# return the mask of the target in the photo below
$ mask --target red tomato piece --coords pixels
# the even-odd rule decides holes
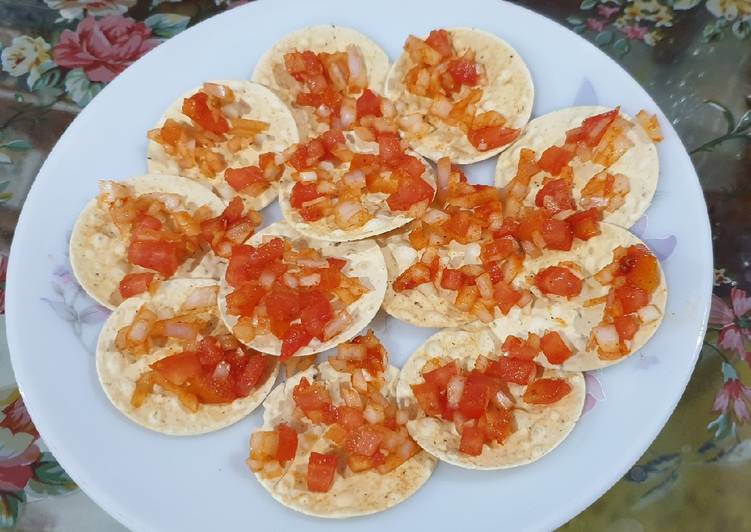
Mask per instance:
[[[518,249],[518,243],[511,235],[506,235],[486,244],[481,249],[480,258],[483,263],[502,260],[506,258]]]
[[[266,358],[263,355],[255,353],[248,356],[247,362],[242,372],[238,377],[235,383],[235,392],[238,397],[247,397],[252,389],[253,389],[259,384],[266,373],[268,367]]]
[[[119,284],[119,291],[124,300],[147,291],[154,279],[155,275],[156,274],[147,272],[145,273],[133,273],[125,275]]]
[[[306,478],[308,490],[314,492],[328,492],[333,484],[337,465],[337,457],[333,454],[323,454],[315,452],[311,452],[308,464],[307,474]]]
[[[322,141],[318,139],[313,139],[307,143],[299,144],[290,157],[288,162],[298,171],[301,171],[315,167],[325,154],[325,147]]]
[[[403,152],[399,136],[395,133],[383,133],[378,135],[379,153],[379,157],[381,161],[390,167],[395,166],[399,161]]]
[[[422,201],[429,201],[433,199],[435,191],[431,185],[421,178],[410,178],[401,179],[399,183],[399,189],[387,198],[387,203],[391,211],[407,211],[413,205]]]
[[[276,460],[282,463],[295,458],[298,444],[298,435],[296,431],[285,424],[279,424],[276,428],[278,439],[276,454]]]
[[[219,404],[232,402],[236,397],[232,380],[229,378],[218,380],[213,379],[211,374],[202,373],[190,379],[188,383],[188,390],[196,395],[201,403],[208,404]]]
[[[501,126],[489,126],[472,130],[467,133],[468,140],[474,147],[480,151],[487,151],[509,144],[518,137],[520,130],[518,129]]]
[[[621,341],[632,340],[635,335],[638,331],[640,327],[640,322],[637,316],[631,314],[617,317],[613,321]]]
[[[571,357],[572,351],[560,336],[558,332],[552,331],[543,335],[540,342],[540,345],[543,352],[548,361],[552,364],[561,364]]]
[[[535,206],[542,207],[552,215],[565,210],[575,209],[575,205],[572,195],[572,187],[569,181],[561,178],[548,181],[537,193],[535,199]]]
[[[467,419],[478,419],[485,411],[488,405],[491,395],[491,389],[489,384],[488,377],[478,372],[473,371],[467,376],[459,403],[459,410]]]
[[[556,379],[544,378],[535,381],[528,386],[523,396],[523,400],[529,404],[551,404],[557,402],[568,394],[572,388],[564,379]]]
[[[619,109],[617,108],[612,110],[586,118],[582,123],[582,140],[587,144],[592,147],[596,146],[600,141],[610,125],[619,114]],[[568,134],[567,136],[567,144],[568,142]]]
[[[420,262],[419,262],[412,265],[399,275],[394,281],[392,285],[394,291],[399,292],[412,289],[420,285],[431,281],[432,277],[431,270],[428,266]]]
[[[332,306],[328,299],[320,291],[315,291],[313,297],[307,301],[300,312],[301,322],[307,332],[312,336],[322,340],[325,326],[333,319],[334,315]]]
[[[491,360],[485,372],[487,375],[498,378],[505,382],[510,382],[521,385],[528,384],[533,381],[537,373],[537,364],[529,359],[516,358],[512,355],[506,357],[502,357],[497,360]]]
[[[317,189],[317,184],[313,182],[308,183],[298,182],[293,186],[290,198],[290,205],[294,208],[302,208],[304,203],[314,200],[322,195]]]
[[[479,77],[476,63],[462,58],[451,61],[448,66],[448,71],[458,89],[460,85],[474,86],[478,83]]]
[[[312,335],[310,335],[302,324],[292,324],[282,340],[281,358],[279,359],[284,360],[290,358],[299,350],[309,344],[312,339]]]
[[[331,268],[323,269],[317,270],[320,276],[319,288],[325,292],[329,292],[340,286],[342,277],[341,271]]]
[[[535,284],[543,294],[551,294],[569,298],[579,295],[582,288],[582,280],[567,268],[556,266],[551,266],[535,274]]]
[[[544,211],[539,209],[528,209],[519,219],[519,223],[514,234],[519,240],[533,241],[533,234],[536,232],[541,233],[543,223],[546,218]]]
[[[542,232],[542,237],[548,249],[569,251],[572,245],[574,234],[570,224],[565,220],[559,220],[554,218],[550,218],[543,221]]]
[[[227,309],[230,314],[241,316],[252,316],[255,308],[266,293],[260,286],[242,286],[226,296]]]
[[[641,288],[634,284],[627,282],[626,284],[616,289],[615,290],[615,297],[620,301],[624,314],[630,314],[636,312],[641,308],[649,304],[650,298],[648,294]]]
[[[366,116],[373,116],[378,117],[382,116],[381,109],[381,98],[369,89],[365,89],[357,100],[356,105],[356,114],[358,120]]]
[[[293,399],[297,405],[305,412],[317,410],[323,410],[326,406],[330,404],[330,397],[326,389],[317,383],[311,385],[307,378],[302,378],[299,384],[293,390]]]
[[[517,304],[522,297],[522,293],[514,289],[508,284],[501,280],[496,283],[494,287],[494,300],[503,314],[507,314],[513,306]]]
[[[403,154],[398,163],[398,169],[405,174],[413,178],[420,178],[425,173],[426,169],[425,165],[418,158],[405,154]]]
[[[574,236],[581,240],[588,240],[593,237],[600,234],[599,222],[602,218],[601,212],[596,208],[592,208],[587,210],[574,213],[565,219],[571,224]]]
[[[147,214],[140,214],[134,223],[134,232],[139,232],[143,230],[159,231],[162,227],[162,222],[156,218]]]
[[[478,422],[477,428],[484,433],[485,441],[496,441],[502,444],[508,436],[513,432],[513,416],[511,412],[506,410],[502,410],[497,408],[489,408],[483,415]]]
[[[201,374],[202,368],[197,354],[193,352],[183,352],[163,358],[151,364],[150,367],[161,375],[170,382],[178,386],[182,385],[191,378]]]
[[[424,381],[440,390],[445,389],[451,377],[459,374],[459,368],[456,361],[452,361],[441,367],[422,374]]]
[[[427,44],[440,53],[442,57],[450,57],[453,53],[453,49],[450,35],[446,30],[442,29],[432,30],[425,41]]]
[[[264,176],[263,172],[258,166],[246,166],[248,167],[236,168],[229,168],[225,170],[224,177],[227,182],[235,191],[239,192],[251,185],[257,183],[268,183]]]
[[[507,337],[502,345],[502,351],[506,353],[513,359],[528,360],[530,361],[537,356],[538,352],[526,343],[526,342],[515,336],[511,335]],[[512,365],[512,362],[503,362],[504,365]]]
[[[346,429],[351,430],[365,424],[365,420],[361,411],[353,407],[344,405],[337,407],[336,413],[336,422]]]
[[[463,285],[464,279],[464,274],[460,270],[456,269],[452,269],[446,268],[443,272],[441,280],[441,287],[448,290],[457,290]]]
[[[558,146],[551,146],[544,151],[537,163],[540,169],[548,172],[554,176],[559,175],[562,169],[573,159],[575,152]]]
[[[166,242],[154,240],[136,240],[130,243],[128,250],[128,261],[132,264],[140,266],[147,269],[155,270],[163,276],[168,278],[174,275],[180,264],[178,256],[179,251],[177,245],[172,242]]]
[[[291,290],[285,287],[281,288],[273,288],[266,299],[266,306],[269,317],[276,320],[290,322],[295,320],[300,316],[301,308],[299,295]]]
[[[375,428],[371,425],[364,424],[350,431],[345,441],[345,449],[351,453],[366,456],[371,456],[375,454],[382,439],[382,434]]]
[[[208,336],[205,337],[199,342],[197,351],[200,363],[204,366],[209,366],[213,367],[224,358],[224,351],[219,342],[215,337]]]
[[[429,416],[440,416],[443,411],[443,402],[438,389],[438,388],[428,383],[412,384],[411,386],[412,390],[422,410]]]
[[[460,442],[459,451],[470,456],[479,456],[482,452],[484,441],[484,435],[477,427],[471,426],[465,426],[463,428]]]
[[[619,273],[626,275],[627,281],[639,287],[650,295],[660,284],[660,276],[658,263],[656,257],[644,246],[640,244],[629,248],[626,256],[620,259],[619,268]]]
[[[182,113],[190,118],[201,127],[218,135],[221,135],[229,131],[229,124],[225,118],[218,112],[214,113],[208,106],[208,94],[199,92],[183,100],[182,109]]]

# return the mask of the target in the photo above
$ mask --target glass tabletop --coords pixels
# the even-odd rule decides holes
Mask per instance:
[[[751,296],[751,230],[751,76],[751,0],[591,0],[529,1],[516,2],[562,23],[603,49],[639,81],[663,109],[692,155],[707,201],[714,235],[715,283],[710,324],[699,363],[682,399],[666,427],[646,453],[607,494],[562,528],[568,530],[642,531],[647,530],[739,530],[751,527],[747,501],[751,492],[751,413]],[[246,2],[221,0],[0,0],[0,248],[8,246],[16,214],[47,154],[75,115],[110,81],[147,51],[199,21]],[[48,453],[24,407],[13,378],[3,324],[0,328],[0,527],[30,531],[83,531],[122,530],[121,526],[89,500]],[[80,314],[66,297],[76,297],[69,270],[59,268],[60,301],[50,301],[53,310],[73,323],[97,317]],[[608,401],[595,373],[588,375],[589,402]],[[0,257],[0,312],[4,312],[3,299],[7,256]],[[649,244],[669,251],[674,244],[669,237]]]

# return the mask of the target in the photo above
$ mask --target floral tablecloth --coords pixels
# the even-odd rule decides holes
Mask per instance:
[[[563,528],[569,530],[641,531],[646,530],[742,530],[751,528],[751,481],[751,387],[751,267],[751,103],[751,0],[585,0],[531,1],[517,2],[553,18],[588,39],[619,61],[652,95],[675,126],[692,155],[707,199],[715,241],[715,288],[708,332],[700,361],[685,394],[670,421],[645,455],[605,496]],[[150,49],[201,20],[245,2],[177,0],[0,0],[0,203],[19,208],[42,162],[71,119],[111,80]],[[82,493],[46,449],[25,409],[14,382],[2,326],[0,342],[0,527],[22,530],[118,530],[123,529]],[[67,299],[61,286],[61,301],[49,301],[55,311],[78,323],[97,318],[96,313],[82,315]],[[593,374],[588,377],[589,401],[608,401]],[[4,292],[6,257],[0,258],[0,297]],[[61,268],[60,283],[70,283],[69,273]],[[668,249],[673,245],[668,239],[653,244]]]

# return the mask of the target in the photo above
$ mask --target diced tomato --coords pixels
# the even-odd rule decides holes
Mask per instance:
[[[320,276],[319,287],[325,292],[329,292],[340,286],[342,277],[342,275],[339,270],[331,268],[323,269],[317,270]]]
[[[432,201],[435,191],[431,185],[421,178],[413,178],[411,177],[400,180],[398,190],[387,198],[387,204],[392,211],[407,211],[413,205],[422,201]]]
[[[511,412],[507,410],[503,410],[496,408],[489,408],[483,415],[478,422],[477,427],[480,431],[484,433],[486,441],[497,441],[502,444],[508,436],[513,432],[513,416]]]
[[[356,105],[356,112],[358,120],[366,116],[373,116],[378,117],[382,116],[381,109],[381,98],[369,89],[365,89],[357,100]]]
[[[263,172],[258,166],[246,166],[248,167],[236,168],[228,168],[225,170],[224,177],[227,182],[235,191],[239,192],[251,185],[257,183],[267,184],[268,182],[264,176]]]
[[[148,269],[154,270],[167,278],[173,276],[181,263],[178,256],[179,251],[176,243],[154,240],[133,240],[128,249],[128,262],[142,267]]]
[[[182,385],[191,378],[200,374],[202,369],[197,353],[191,352],[183,352],[163,358],[151,364],[150,367],[172,383],[176,385]]]
[[[344,405],[336,408],[336,418],[338,423],[347,430],[351,430],[365,424],[365,419],[361,411],[355,408]]]
[[[505,382],[510,382],[521,385],[529,384],[536,377],[537,371],[537,364],[529,359],[516,358],[511,352],[508,357],[502,357],[497,360],[491,360],[485,372],[488,375],[499,378]]]
[[[453,49],[449,33],[443,29],[439,29],[437,30],[432,30],[425,41],[427,44],[440,53],[442,57],[450,57],[453,53]]]
[[[512,236],[506,235],[486,244],[482,246],[480,258],[483,263],[494,261],[503,260],[517,250],[518,244]]]
[[[298,182],[293,186],[290,198],[290,205],[294,208],[302,208],[304,203],[314,200],[322,195],[317,189],[317,184],[313,182],[308,183]]]
[[[302,324],[307,332],[312,336],[322,340],[324,328],[328,322],[332,320],[334,315],[332,305],[322,292],[315,291],[302,308],[300,314]]]
[[[269,317],[276,320],[290,322],[296,319],[300,316],[301,308],[299,297],[296,293],[285,287],[274,287],[268,295],[266,299],[266,306]]]
[[[459,403],[459,410],[467,419],[477,419],[485,412],[491,396],[491,389],[489,385],[488,377],[478,372],[473,371],[467,376]]]
[[[266,293],[260,286],[242,286],[226,296],[227,309],[230,314],[241,316],[252,316],[255,308]]]
[[[543,352],[548,361],[552,364],[561,364],[571,357],[572,351],[564,341],[563,341],[558,332],[552,331],[543,335],[540,342],[540,345]]]
[[[452,361],[436,369],[422,374],[424,381],[440,390],[445,389],[451,377],[459,374],[459,368],[456,361]]]
[[[567,251],[571,249],[574,234],[570,224],[565,220],[559,220],[554,218],[550,218],[543,221],[542,232],[542,237],[548,249]]]
[[[448,71],[457,87],[463,85],[470,86],[474,86],[478,83],[479,77],[476,62],[461,58],[450,62],[448,66]]]
[[[430,267],[420,262],[419,262],[412,265],[399,275],[394,281],[392,285],[394,291],[399,292],[412,289],[421,284],[428,283],[432,279]]]
[[[537,356],[538,352],[526,343],[526,342],[515,336],[509,335],[502,345],[502,351],[508,354],[509,357],[524,360],[532,360]],[[510,362],[504,362],[504,364],[511,364]]]
[[[571,183],[567,180],[562,178],[548,181],[538,192],[535,198],[535,205],[544,208],[552,215],[556,214],[561,211],[574,209],[575,206],[572,195],[572,188]]]
[[[543,294],[551,294],[569,298],[579,295],[582,288],[582,280],[567,268],[556,266],[551,266],[535,274],[535,284]]]
[[[379,157],[382,162],[389,166],[395,166],[399,161],[403,152],[402,149],[399,137],[396,133],[381,133],[377,138],[379,146]]]
[[[191,118],[197,124],[201,127],[216,134],[220,135],[229,131],[229,125],[226,119],[218,112],[212,112],[208,105],[208,94],[199,92],[183,100],[182,113]]]
[[[626,275],[627,281],[639,287],[650,295],[660,284],[659,266],[656,257],[643,245],[640,244],[635,246],[630,247],[626,256],[620,259],[619,268],[619,273]]]
[[[649,304],[650,298],[648,294],[641,288],[634,284],[627,282],[626,284],[616,289],[615,290],[615,297],[620,301],[624,314],[630,314],[636,312],[641,308]]]
[[[302,378],[299,384],[293,390],[293,399],[297,405],[305,412],[316,410],[323,410],[326,406],[330,404],[330,397],[326,389],[317,383],[311,384],[306,378]]]
[[[586,118],[582,123],[581,130],[581,134],[582,138],[576,140],[582,140],[588,145],[592,147],[596,146],[601,140],[607,129],[619,114],[619,109],[617,108],[612,110]],[[567,133],[566,143],[570,141]]]
[[[119,291],[124,300],[147,291],[154,279],[155,274],[146,272],[147,273],[133,273],[125,275],[119,284]]]
[[[144,230],[159,231],[162,227],[162,222],[156,218],[147,214],[140,214],[134,223],[134,232],[138,232]]]
[[[240,197],[236,196],[230,202],[223,212],[222,211],[221,217],[227,221],[230,224],[242,218],[243,212],[245,207],[243,201]]]
[[[337,147],[346,143],[343,133],[341,129],[332,129],[323,133],[320,138],[321,142],[322,142],[327,153],[333,154]]]
[[[355,153],[350,163],[349,170],[352,172],[360,170],[367,176],[378,172],[380,168],[380,162],[378,156],[371,154],[367,154]]]
[[[572,387],[563,379],[542,378],[535,381],[528,386],[523,396],[523,400],[529,404],[551,404],[557,402],[568,394]]]
[[[443,411],[443,403],[438,388],[428,383],[412,384],[411,386],[412,390],[422,410],[429,416],[439,416]]]
[[[375,454],[382,439],[382,434],[371,425],[366,424],[358,427],[350,431],[346,439],[345,444],[346,450],[352,453],[367,456],[371,456]]]
[[[493,284],[501,282],[504,276],[504,261],[494,261],[482,264],[485,270],[489,275]]]
[[[224,351],[219,342],[215,337],[208,336],[203,338],[198,345],[198,351],[197,351],[200,363],[204,366],[214,366],[224,358]]]
[[[554,176],[559,175],[564,166],[568,165],[573,158],[575,154],[574,152],[558,146],[551,146],[544,151],[537,163],[541,170],[547,171]]]
[[[423,162],[415,156],[404,154],[399,158],[398,169],[403,173],[413,178],[419,178],[426,172],[426,168]]]
[[[235,385],[235,391],[238,397],[247,397],[252,389],[260,383],[262,378],[266,373],[268,367],[266,358],[263,355],[257,354],[250,354],[243,370],[236,380]]]
[[[448,233],[460,239],[466,236],[471,222],[471,218],[468,212],[460,211],[452,214],[448,221],[443,226]]]
[[[315,452],[311,452],[308,464],[307,474],[306,478],[308,490],[314,492],[328,492],[333,484],[337,465],[337,457],[333,454],[323,454]]]
[[[519,220],[519,224],[514,235],[520,240],[533,241],[533,234],[536,232],[541,233],[543,223],[546,218],[544,211],[537,209],[529,209],[523,213]]]
[[[236,397],[232,381],[229,377],[221,380],[215,380],[211,374],[202,373],[191,378],[188,383],[188,389],[197,396],[200,402],[206,404],[220,404],[232,402]]]
[[[509,144],[518,137],[520,130],[501,126],[489,126],[478,129],[470,130],[467,134],[468,140],[474,147],[480,151],[487,151]]]
[[[507,314],[511,309],[522,298],[522,293],[516,290],[506,283],[502,281],[498,281],[494,287],[494,300],[503,314]]]
[[[295,458],[298,444],[298,436],[296,431],[285,424],[281,424],[276,427],[278,441],[276,455],[276,460],[283,463],[287,461]]]
[[[323,142],[318,139],[313,139],[307,143],[299,144],[290,157],[288,162],[298,171],[306,170],[315,167],[325,154],[325,148]]]
[[[464,278],[464,274],[460,270],[456,269],[452,269],[446,268],[443,272],[441,280],[441,287],[448,290],[458,290],[463,284]]]
[[[482,452],[484,441],[484,435],[476,426],[465,426],[462,430],[459,451],[470,456],[479,456]]]
[[[326,259],[328,263],[330,268],[340,271],[346,266],[347,262],[346,260],[332,257],[327,257]]]
[[[627,315],[616,317],[614,321],[615,326],[621,341],[630,340],[633,338],[640,328],[640,322],[637,316],[628,313]]]
[[[374,462],[373,458],[356,454],[350,454],[347,459],[347,464],[351,471],[355,473],[366,471],[373,468],[376,464]],[[374,456],[384,457],[379,453],[375,453]]]
[[[502,226],[498,230],[494,232],[494,236],[497,237],[509,235],[515,235],[518,233],[520,222],[515,218],[507,216],[503,220]]]
[[[302,324],[292,324],[282,340],[281,359],[282,361],[291,357],[302,348],[309,344],[313,337],[305,328]]]
[[[600,234],[599,222],[602,218],[601,212],[596,208],[592,208],[587,210],[574,213],[565,219],[571,224],[574,236],[581,240],[588,240],[593,237]]]

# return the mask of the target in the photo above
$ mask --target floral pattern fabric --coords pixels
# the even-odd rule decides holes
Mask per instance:
[[[519,0],[521,4],[552,17],[599,46],[645,84],[677,128],[692,155],[706,193],[716,241],[715,291],[703,352],[686,394],[660,436],[637,464],[599,501],[565,526],[565,530],[745,529],[751,520],[747,504],[751,471],[751,286],[749,243],[743,236],[751,233],[748,207],[751,203],[751,186],[747,171],[751,164],[751,83],[742,75],[748,68],[751,27],[751,0],[575,0],[540,2]],[[222,0],[46,0],[36,3],[10,0],[9,20],[0,20],[0,91],[11,96],[9,105],[0,105],[0,201],[22,202],[24,190],[19,190],[13,176],[21,172],[33,177],[51,145],[43,143],[39,120],[54,113],[61,129],[114,78],[145,53],[186,28],[210,16],[246,2]],[[42,522],[44,499],[75,491],[75,485],[46,450],[16,388],[0,389],[0,527],[14,527],[21,515],[31,522]],[[86,298],[65,265],[56,268],[52,286],[55,297],[46,301],[58,317],[68,323],[82,347],[91,352],[96,330],[108,312]],[[608,398],[596,371],[587,374],[586,412]],[[671,254],[677,242],[668,234],[646,241],[662,260]],[[4,313],[6,257],[0,257],[0,313]],[[643,235],[649,221],[644,217],[632,230]],[[85,512],[102,512],[84,498]],[[677,102],[691,101],[693,106],[679,106]],[[7,357],[7,349],[0,345],[0,355]]]

